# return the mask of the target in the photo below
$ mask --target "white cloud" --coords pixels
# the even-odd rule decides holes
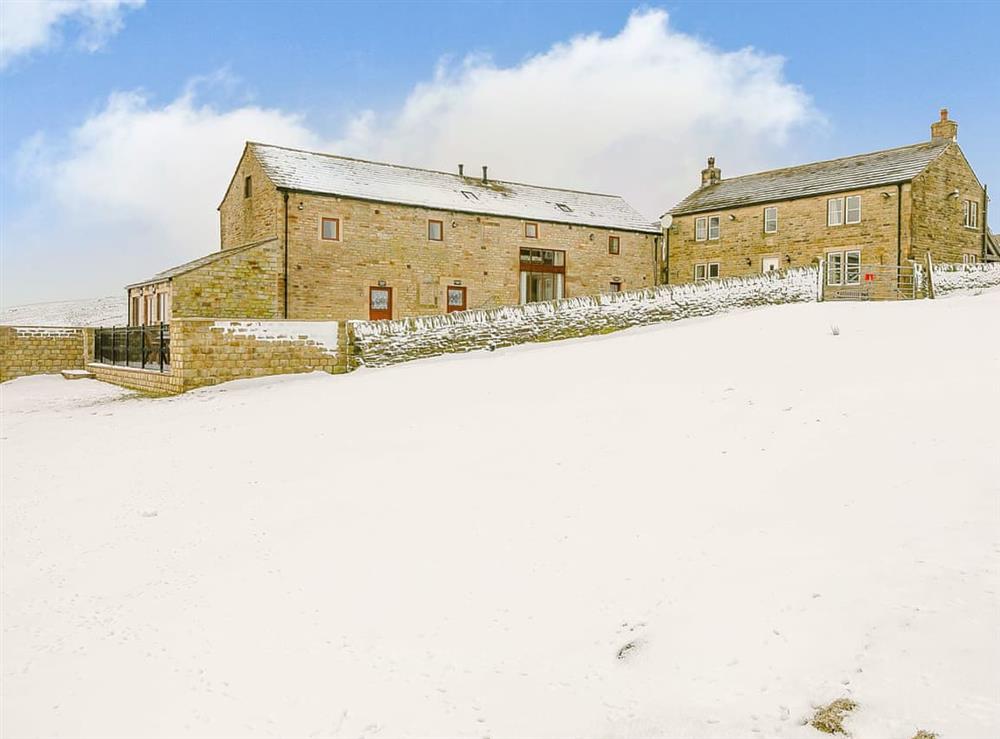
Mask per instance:
[[[644,213],[655,217],[696,187],[707,155],[715,154],[725,174],[748,171],[770,165],[798,126],[816,120],[806,93],[783,78],[783,59],[750,49],[727,52],[671,28],[664,10],[636,12],[616,37],[581,36],[512,67],[500,68],[481,58],[470,58],[455,68],[441,66],[431,81],[417,86],[397,113],[380,116],[370,111],[360,114],[339,144],[340,151],[434,168],[451,167],[459,161],[475,171],[484,163],[496,177],[623,194]]]
[[[105,107],[62,141],[51,142],[38,135],[21,146],[18,165],[19,200],[30,204],[3,226],[3,304],[11,305],[27,301],[95,296],[117,292],[122,286],[180,262],[214,251],[220,245],[217,207],[247,139],[260,139],[319,149],[324,145],[296,116],[272,109],[245,107],[224,111],[198,103],[190,90],[163,107],[155,107],[139,92],[113,94]]]
[[[0,68],[4,68],[15,58],[52,45],[58,41],[60,27],[67,22],[74,22],[79,28],[77,45],[88,51],[95,51],[123,27],[123,13],[128,9],[142,6],[146,0],[4,0],[0,5]]]
[[[335,137],[310,130],[299,115],[260,107],[213,108],[196,101],[206,79],[193,84],[176,100],[158,108],[139,93],[115,93],[104,108],[60,142],[38,137],[22,146],[21,197],[30,188],[36,205],[3,226],[4,304],[105,294],[166,267],[218,248],[217,208],[246,138],[443,169],[463,161],[470,172],[483,163],[499,178],[622,194],[652,220],[695,187],[706,155],[715,154],[725,175],[772,166],[786,156],[789,137],[798,127],[815,120],[807,95],[784,79],[781,59],[748,49],[728,53],[671,29],[663,11],[636,13],[618,36],[581,36],[512,67],[500,68],[481,58],[470,58],[455,66],[442,65],[430,80],[415,87],[397,111],[388,114],[362,111]]]

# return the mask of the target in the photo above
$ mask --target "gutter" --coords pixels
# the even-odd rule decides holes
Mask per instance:
[[[283,191],[284,211],[284,226],[283,249],[283,303],[282,318],[287,320],[288,316],[288,205],[289,195],[288,191]]]
[[[987,257],[987,248],[988,216],[988,202],[989,204],[988,189],[984,183],[983,188],[983,215],[982,254],[980,260],[981,262],[985,262]]]
[[[897,270],[902,266],[901,261],[901,189],[902,185],[897,182],[897,231],[896,235],[897,247]]]

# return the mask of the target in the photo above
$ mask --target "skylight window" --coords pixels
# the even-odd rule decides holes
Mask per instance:
[[[556,203],[556,207],[560,209],[561,211],[566,212],[572,212],[572,208],[566,204],[562,203]]]
[[[468,191],[461,191],[462,195],[469,200],[478,200],[478,196],[474,192]]]

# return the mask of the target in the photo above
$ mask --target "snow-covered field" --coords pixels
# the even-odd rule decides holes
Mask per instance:
[[[0,324],[28,326],[100,326],[125,325],[127,321],[127,307],[124,295],[89,299],[40,303],[6,307],[0,309]]]
[[[821,737],[806,721],[816,705],[847,695],[860,705],[844,722],[853,737],[909,739],[920,728],[951,739],[1000,736],[1000,449],[996,428],[1000,412],[1000,290],[913,303],[791,305],[668,324],[583,340],[456,356],[340,376],[311,375],[238,382],[170,399],[148,400],[96,383],[34,376],[2,385],[3,737]]]

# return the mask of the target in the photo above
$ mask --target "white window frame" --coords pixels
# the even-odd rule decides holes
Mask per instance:
[[[707,238],[708,229],[707,222],[708,221],[707,217],[700,217],[695,219],[695,241],[705,241]]]
[[[852,249],[844,251],[844,285],[861,285],[861,249]],[[852,279],[851,273],[852,267],[850,263],[852,255],[856,257],[855,273]]]
[[[844,218],[845,214],[844,203],[844,198],[830,198],[827,202],[827,223],[828,227],[835,227],[844,225]],[[838,219],[834,220],[835,205],[837,206],[836,211]]]
[[[778,229],[778,221],[777,206],[769,206],[764,208],[764,233],[777,233]]]
[[[695,282],[701,282],[720,278],[721,270],[719,262],[708,262],[694,265],[694,278]]]
[[[963,203],[963,225],[967,228],[975,230],[978,230],[978,202],[971,200],[965,200]]]
[[[719,240],[721,233],[721,216],[710,216],[708,219],[708,240]],[[714,227],[714,237],[713,234],[713,225]]]
[[[962,256],[962,260],[963,264],[978,264],[978,257],[976,254],[964,253]]]
[[[861,195],[853,195],[845,197],[844,216],[844,223],[848,225],[855,225],[861,223],[862,217],[862,210]],[[853,200],[856,204],[856,220],[851,219],[852,208],[851,204]]]
[[[826,284],[829,286],[838,286],[843,284],[844,272],[844,256],[843,252],[834,251],[826,253]],[[835,256],[838,263],[835,271],[831,262]]]
[[[841,251],[826,252],[826,285],[831,286],[855,286],[861,284],[862,261],[860,249],[850,249]],[[838,265],[836,271],[832,266],[833,257],[837,259]],[[852,258],[857,262],[853,265],[849,264]]]

